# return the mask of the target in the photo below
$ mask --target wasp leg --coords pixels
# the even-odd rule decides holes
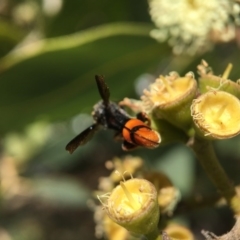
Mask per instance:
[[[126,108],[125,107],[129,108],[134,114],[135,114],[142,111],[143,110],[142,107],[142,102],[138,100],[128,98],[124,98],[123,100],[119,102],[119,106]]]
[[[122,134],[118,132],[117,131],[114,135],[114,140],[117,141],[122,141],[123,139]]]
[[[134,149],[138,147],[139,146],[133,145],[135,144],[130,143],[125,140],[126,141],[123,141],[122,145],[122,149],[125,151],[129,151]]]
[[[140,112],[136,115],[137,119],[138,119],[144,122],[146,125],[151,126],[151,121],[147,114],[144,112]]]

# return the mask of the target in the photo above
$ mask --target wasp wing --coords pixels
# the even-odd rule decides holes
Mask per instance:
[[[107,85],[104,80],[104,77],[101,75],[95,75],[95,78],[97,85],[99,93],[106,107],[109,103],[110,93],[110,91]]]
[[[71,154],[80,146],[86,144],[93,136],[98,129],[99,129],[100,125],[98,124],[93,124],[78,135],[67,144],[65,149]]]

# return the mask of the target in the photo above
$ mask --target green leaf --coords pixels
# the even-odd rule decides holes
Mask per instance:
[[[59,120],[66,119],[84,110],[90,112],[93,105],[99,98],[94,79],[94,74],[104,74],[111,91],[114,100],[128,96],[132,88],[133,80],[143,72],[152,71],[151,68],[156,66],[159,61],[169,55],[169,48],[164,45],[160,45],[149,37],[149,32],[153,26],[149,25],[132,23],[117,23],[97,27],[74,34],[57,38],[43,40],[24,47],[12,53],[0,60],[0,110],[1,114],[0,123],[0,132],[6,132],[12,129],[16,129],[21,128],[28,123],[33,121],[40,116],[47,116],[51,120]]]

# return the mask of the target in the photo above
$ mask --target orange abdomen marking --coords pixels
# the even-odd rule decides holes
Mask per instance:
[[[143,146],[149,148],[154,148],[158,146],[161,140],[159,133],[153,130],[143,122],[141,120],[137,119],[129,119],[131,120],[127,121],[122,131],[123,138],[128,142],[138,146]]]

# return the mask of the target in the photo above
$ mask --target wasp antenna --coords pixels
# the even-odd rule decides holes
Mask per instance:
[[[110,92],[108,87],[104,80],[104,76],[102,75],[95,75],[95,79],[97,84],[99,93],[105,105],[108,105],[110,96]]]

